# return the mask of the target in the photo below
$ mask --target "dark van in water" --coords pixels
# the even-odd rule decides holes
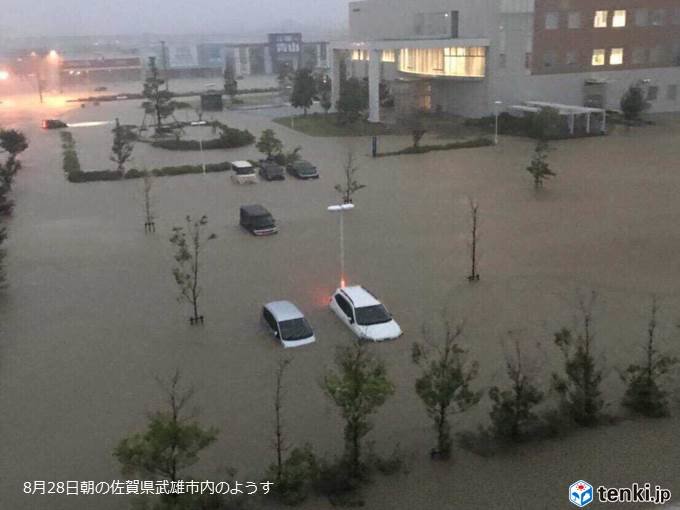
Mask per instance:
[[[240,226],[257,236],[262,236],[276,234],[278,231],[275,220],[269,211],[261,205],[249,205],[240,207]]]

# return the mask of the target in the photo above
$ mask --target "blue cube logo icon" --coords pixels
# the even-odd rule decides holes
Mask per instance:
[[[570,485],[569,490],[569,499],[571,503],[580,508],[582,508],[590,504],[593,500],[593,488],[587,481],[580,480]]]

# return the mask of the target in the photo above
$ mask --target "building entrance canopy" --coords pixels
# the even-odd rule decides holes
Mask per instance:
[[[586,115],[586,132],[590,134],[591,120],[591,114],[600,114],[602,119],[601,129],[603,133],[606,131],[606,109],[586,107],[575,105],[569,105],[558,103],[535,101],[526,101],[521,105],[513,105],[508,108],[512,110],[524,112],[537,113],[546,108],[551,108],[557,111],[560,115],[568,117],[570,135],[574,133],[575,119],[575,115]]]

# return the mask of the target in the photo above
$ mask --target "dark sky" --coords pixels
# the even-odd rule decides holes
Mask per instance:
[[[341,28],[346,24],[348,0],[0,0],[2,15],[0,19],[0,30],[9,36],[62,35],[95,35],[153,33],[243,33],[268,29],[277,30],[291,20],[320,31]]]

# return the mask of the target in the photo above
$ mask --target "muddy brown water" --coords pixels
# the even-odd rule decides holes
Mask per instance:
[[[421,325],[466,319],[465,343],[481,365],[479,387],[504,383],[502,341],[510,330],[518,331],[545,384],[557,359],[550,337],[560,325],[574,325],[576,291],[597,290],[596,327],[599,349],[608,365],[604,390],[614,409],[623,389],[616,371],[640,354],[651,294],[660,296],[662,333],[670,349],[679,351],[675,324],[680,317],[680,232],[679,118],[662,117],[656,126],[605,137],[556,143],[550,160],[558,175],[537,195],[525,170],[533,145],[525,140],[506,138],[496,147],[370,160],[370,139],[310,138],[269,122],[276,112],[224,113],[221,120],[257,133],[271,126],[288,146],[303,145],[303,155],[320,167],[319,181],[261,182],[254,186],[233,186],[227,173],[156,179],[153,192],[158,219],[156,235],[144,235],[140,182],[69,184],[62,175],[59,132],[38,129],[40,119],[56,113],[25,106],[0,109],[0,125],[24,128],[32,140],[15,187],[16,208],[6,246],[9,286],[0,299],[0,508],[43,510],[118,509],[128,505],[122,497],[23,496],[24,480],[108,480],[121,477],[111,450],[122,437],[143,429],[146,414],[162,404],[154,376],[166,376],[180,366],[186,381],[194,386],[202,423],[220,428],[219,441],[204,453],[193,473],[211,476],[229,466],[238,469],[238,479],[256,479],[271,461],[273,369],[283,354],[294,360],[287,377],[285,421],[291,443],[310,442],[317,451],[330,455],[340,452],[343,426],[317,384],[337,347],[352,339],[325,305],[338,280],[338,218],[325,208],[338,200],[332,186],[339,182],[346,151],[355,151],[366,188],[356,195],[356,208],[345,216],[348,282],[366,285],[386,303],[406,333],[397,341],[370,347],[386,361],[398,391],[375,416],[371,439],[384,454],[398,441],[410,460],[410,474],[377,479],[366,493],[367,509],[541,509],[568,508],[567,486],[576,479],[614,486],[645,480],[680,492],[678,420],[633,420],[614,427],[576,433],[566,440],[527,445],[515,453],[487,459],[457,449],[450,464],[431,463],[425,455],[433,440],[428,420],[412,389],[416,372],[409,358],[411,343],[420,339]],[[201,328],[187,325],[188,308],[176,302],[169,233],[187,215],[208,214],[210,231],[218,236],[205,250]],[[290,298],[305,312],[318,333],[316,345],[285,353],[263,332],[258,315],[262,302]],[[110,126],[72,129],[84,169],[109,167]],[[280,222],[281,234],[264,240],[251,237],[237,227],[239,205],[261,202]],[[119,119],[137,124],[142,114],[136,101],[64,111],[67,122]],[[467,284],[468,196],[479,200],[481,213],[480,284]],[[133,167],[199,162],[199,153],[177,153],[137,146]],[[206,151],[206,162],[259,157],[254,147],[225,151]],[[477,409],[453,420],[457,429],[484,424],[487,400]],[[384,149],[408,145],[406,137],[380,140]],[[328,508],[324,501],[314,500],[303,508]]]

